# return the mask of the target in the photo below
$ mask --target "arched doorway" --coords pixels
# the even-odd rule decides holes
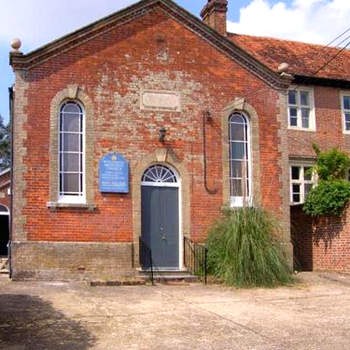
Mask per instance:
[[[152,251],[153,264],[156,269],[163,270],[178,270],[180,267],[180,203],[179,197],[180,179],[175,170],[166,165],[160,164],[156,164],[151,166],[143,173],[141,187],[141,236],[142,240]],[[149,267],[141,253],[141,264],[144,269]]]
[[[9,239],[9,211],[7,207],[3,205],[0,204],[0,256],[7,256],[8,252],[8,247],[7,247]]]

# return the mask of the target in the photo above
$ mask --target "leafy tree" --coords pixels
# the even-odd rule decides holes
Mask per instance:
[[[312,167],[312,171],[317,175],[318,183],[310,192],[306,198],[303,209],[307,214],[314,217],[325,216],[341,216],[344,208],[350,199],[350,183],[347,179],[347,177],[350,165],[350,157],[345,153],[340,151],[336,148],[333,148],[327,151],[321,151],[316,145],[312,145],[317,155],[317,161],[314,167]]]
[[[11,158],[10,137],[10,124],[9,122],[6,126],[3,119],[1,115],[0,116],[0,171],[5,169],[9,167],[10,166]]]
[[[318,176],[319,180],[324,181],[343,180],[347,178],[347,174],[350,167],[350,159],[348,155],[344,152],[339,151],[337,148],[333,148],[327,151],[322,152],[316,144],[314,144],[313,148],[317,156],[317,160],[316,164],[312,169]]]

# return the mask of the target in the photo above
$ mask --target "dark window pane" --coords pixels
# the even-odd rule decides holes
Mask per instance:
[[[230,158],[233,159],[245,159],[245,151],[246,147],[245,143],[241,142],[231,142],[230,145],[231,151]]]
[[[312,180],[312,174],[308,172],[312,171],[311,170],[311,167],[304,167],[304,179],[307,180]]]
[[[240,114],[236,114],[238,113],[234,114],[230,117],[229,121],[231,122],[229,123],[233,123],[246,124],[246,121],[244,117]]]
[[[79,126],[80,116],[77,114],[62,114],[63,126],[63,130],[65,131],[78,132],[80,131]]]
[[[63,106],[62,111],[62,112],[67,113],[73,113],[77,114],[81,113],[81,109],[79,105],[76,103],[71,102],[73,103],[68,103]]]
[[[230,140],[243,141],[245,141],[245,136],[246,134],[245,129],[246,129],[245,125],[241,124],[230,124]]]
[[[73,172],[79,172],[79,161],[80,155],[78,154],[67,154],[67,153],[63,155],[63,161],[64,161],[63,165],[63,169],[64,171]]]
[[[346,123],[345,127],[347,131],[350,131],[350,122],[346,122]]]
[[[288,103],[294,105],[298,104],[296,102],[296,91],[292,90],[291,89],[288,93]]]
[[[302,115],[302,127],[305,128],[309,128],[309,121],[310,109],[308,108],[303,108],[301,109]]]
[[[350,96],[344,96],[343,100],[344,102],[344,109],[350,110]]]
[[[289,108],[289,113],[290,117],[295,117],[296,119],[297,115],[297,109],[295,108]]]
[[[290,125],[293,126],[297,126],[297,118],[292,117],[291,119],[290,117]]]
[[[346,113],[345,116],[345,118],[346,122],[350,122],[350,113]]]
[[[300,194],[293,194],[293,202],[295,203],[299,203],[300,201]]]
[[[292,179],[295,180],[299,180],[300,178],[300,167],[298,167],[292,166],[292,172],[291,170],[292,175]]]
[[[63,141],[64,145],[63,150],[66,151],[74,152],[78,152],[80,147],[79,148],[80,138],[81,136],[78,134],[64,134],[63,137]]]
[[[241,180],[231,179],[231,196],[242,197],[242,182]]]
[[[293,184],[293,193],[296,193],[294,194],[299,193],[300,193],[300,184]]]
[[[65,193],[70,192],[80,192],[79,183],[79,174],[64,174],[64,191]]]
[[[240,161],[231,161],[231,177],[235,177],[240,178],[242,177],[242,162]]]
[[[300,104],[304,106],[309,106],[310,102],[309,104],[309,92],[303,91],[301,91],[300,94]]]

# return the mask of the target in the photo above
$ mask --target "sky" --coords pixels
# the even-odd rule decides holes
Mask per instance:
[[[10,48],[10,43],[13,38],[20,38],[23,44],[21,49],[22,53],[27,53],[41,46],[66,34],[136,2],[138,2],[134,0],[0,0],[0,114],[8,121],[8,87],[13,84],[13,76],[11,68],[8,64],[8,55]],[[326,44],[350,26],[350,0],[229,0],[228,31],[232,32],[263,36],[268,36],[317,43]],[[207,0],[173,0],[198,17]]]

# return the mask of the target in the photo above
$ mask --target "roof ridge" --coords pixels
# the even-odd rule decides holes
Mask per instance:
[[[299,44],[303,44],[305,45],[318,47],[338,50],[342,48],[343,47],[335,46],[331,46],[323,44],[319,44],[302,41],[287,39],[278,38],[269,36],[262,36],[249,34],[237,33],[227,32],[228,36],[241,36],[241,37],[245,36],[254,38],[265,39],[269,39],[277,41],[293,43]],[[349,48],[345,50],[349,51]]]

